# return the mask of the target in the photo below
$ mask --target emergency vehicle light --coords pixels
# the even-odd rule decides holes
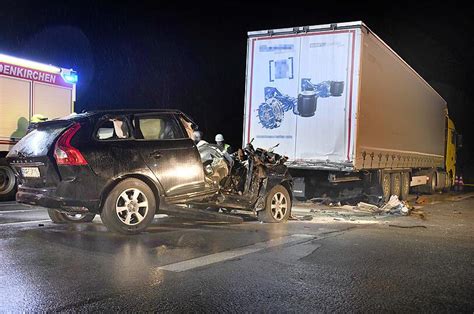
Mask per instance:
[[[72,71],[71,72],[65,73],[61,73],[61,75],[65,81],[72,84],[76,84],[78,80],[78,76],[76,72]]]
[[[40,63],[33,61],[23,59],[6,55],[2,54],[0,54],[0,62],[3,62],[32,69],[48,72],[53,73],[60,73],[61,69],[57,67]]]

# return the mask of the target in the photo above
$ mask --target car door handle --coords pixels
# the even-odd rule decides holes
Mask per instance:
[[[157,159],[161,158],[161,156],[160,152],[156,151],[153,152],[149,154],[151,155],[148,155],[152,158]]]

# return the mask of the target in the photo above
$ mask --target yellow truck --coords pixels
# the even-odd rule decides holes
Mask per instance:
[[[76,97],[77,73],[73,70],[6,55],[0,53],[0,200],[9,200],[14,198],[16,187],[16,181],[13,172],[7,163],[5,157],[10,149],[26,134],[30,122],[37,122],[33,118],[44,117],[52,119],[72,114]]]

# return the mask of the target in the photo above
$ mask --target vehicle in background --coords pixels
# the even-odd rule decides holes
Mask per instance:
[[[452,188],[455,176],[456,150],[457,135],[453,121],[449,118],[446,101],[397,54],[362,22],[353,22],[249,32],[247,58],[246,88],[243,141],[244,145],[255,137],[255,145],[267,147],[280,142],[278,152],[289,157],[288,166],[294,178],[294,196],[309,199],[326,195],[351,197],[363,193],[375,197],[376,201],[387,201],[392,194],[406,200],[410,187],[421,192],[432,192]]]
[[[53,222],[90,222],[97,213],[109,230],[129,234],[141,232],[151,223],[159,208],[165,204],[191,204],[199,206],[221,208],[234,208],[255,211],[260,221],[268,222],[285,222],[290,216],[292,197],[292,180],[284,163],[286,158],[267,150],[256,149],[250,144],[233,155],[223,152],[216,146],[211,144],[201,145],[198,150],[191,137],[197,127],[191,119],[181,112],[174,110],[123,110],[119,111],[99,111],[79,114],[65,118],[40,123],[11,149],[7,159],[14,170],[19,182],[16,198],[18,202],[46,207]]]
[[[5,157],[10,149],[26,134],[32,117],[40,115],[52,119],[69,115],[73,112],[76,90],[77,74],[72,70],[0,54],[0,200],[7,200],[14,199],[16,184],[14,173],[7,163]]]

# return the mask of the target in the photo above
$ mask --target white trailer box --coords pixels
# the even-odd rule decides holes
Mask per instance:
[[[76,90],[77,73],[70,69],[65,69],[28,60],[0,54],[0,200],[10,198],[14,191],[14,177],[4,158],[11,147],[25,135],[32,116],[39,114],[46,117],[50,120],[56,118],[66,116],[73,112]]]
[[[248,42],[243,142],[245,146],[252,138],[257,147],[270,147],[278,143],[277,152],[289,156],[289,167],[307,169],[330,169],[346,171],[369,169],[427,167],[443,167],[444,158],[447,106],[443,98],[391,49],[361,22],[353,22],[266,31],[250,32]]]

